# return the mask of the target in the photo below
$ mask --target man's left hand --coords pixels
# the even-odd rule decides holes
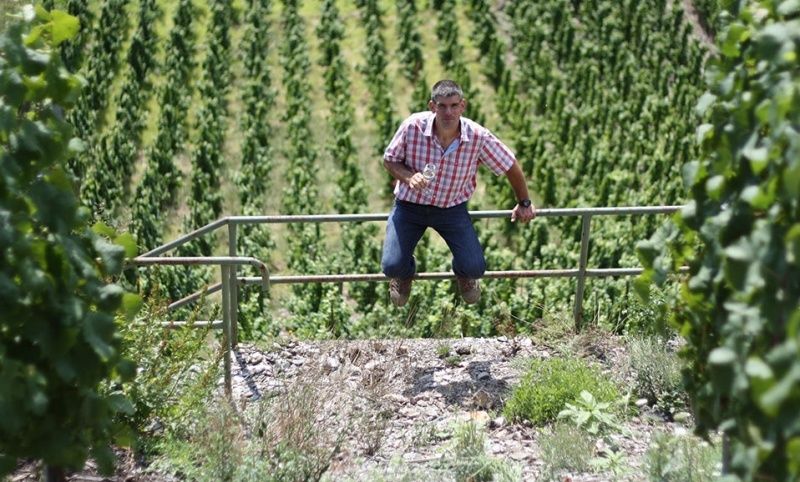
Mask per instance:
[[[523,223],[527,223],[536,217],[536,207],[532,204],[528,207],[524,207],[519,204],[517,204],[512,211],[511,216],[511,221],[514,222],[518,220]]]

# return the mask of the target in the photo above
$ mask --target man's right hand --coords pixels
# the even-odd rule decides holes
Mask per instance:
[[[416,172],[409,177],[407,183],[409,187],[417,191],[423,190],[428,186],[428,182],[420,172]]]

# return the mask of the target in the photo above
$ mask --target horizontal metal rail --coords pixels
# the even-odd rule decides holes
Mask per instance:
[[[269,270],[266,264],[256,258],[248,257],[222,257],[218,256],[204,257],[144,257],[140,256],[132,259],[129,263],[135,265],[208,265],[229,266],[248,265],[256,267],[261,273],[260,279],[264,291],[268,294],[270,279]]]
[[[391,279],[382,274],[343,274],[339,275],[301,275],[271,276],[270,285],[285,284],[331,283],[352,282],[386,282]],[[483,279],[503,279],[577,277],[581,271],[577,269],[564,269],[560,270],[531,270],[509,271],[488,271],[484,273]],[[607,268],[603,269],[585,269],[585,276],[594,278],[624,276],[635,276],[642,273],[642,268]],[[423,280],[439,280],[456,279],[456,275],[452,272],[427,272],[415,274],[414,279]],[[256,284],[260,282],[260,277],[238,277],[239,282],[246,284]],[[206,291],[211,293],[212,287],[216,292],[221,288],[214,284]]]
[[[197,320],[193,322],[185,321],[169,321],[161,322],[160,325],[164,328],[180,328],[188,326],[195,328],[200,328],[207,327],[213,329],[223,329],[223,320]]]
[[[387,221],[389,213],[381,213],[379,214],[330,214],[247,216],[230,216],[224,219],[231,223],[242,224],[266,224],[343,222]],[[536,217],[570,217],[588,215],[596,216],[609,215],[667,214],[678,211],[682,206],[634,206],[630,207],[573,208],[536,209]],[[469,211],[469,215],[474,219],[501,218],[511,218],[512,210],[488,210],[486,211]]]
[[[382,274],[341,274],[337,275],[281,275],[269,277],[270,285],[285,284],[334,283],[351,282],[387,282],[391,279]],[[509,271],[487,271],[484,275],[484,279],[505,279],[575,277],[581,273],[579,269],[563,269],[561,270],[531,270]],[[585,269],[585,276],[592,278],[626,276],[635,276],[642,273],[642,268],[607,268],[603,269]],[[180,299],[167,306],[168,310],[172,310],[188,305],[206,295],[220,291],[223,283],[219,282],[208,286],[207,288]],[[455,273],[450,272],[426,272],[415,275],[414,279],[423,280],[437,280],[456,279]],[[242,284],[249,285],[262,283],[261,277],[237,277],[237,281]],[[685,272],[688,268],[684,267],[678,271]]]
[[[357,222],[384,221],[388,219],[389,213],[378,213],[376,214],[324,214],[290,215],[246,216],[232,216],[224,217],[184,235],[172,241],[140,255],[139,258],[147,258],[157,256],[182,245],[205,234],[230,224],[270,224],[344,222]],[[576,208],[563,208],[537,209],[536,213],[537,217],[558,217],[622,215],[665,214],[674,213],[682,207],[678,205],[668,205],[666,206],[643,206]],[[510,218],[512,210],[487,210],[485,211],[468,211],[472,219]]]

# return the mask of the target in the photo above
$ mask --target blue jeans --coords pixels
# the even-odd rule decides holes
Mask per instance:
[[[426,205],[422,205],[396,200],[388,219],[382,257],[382,271],[387,277],[406,279],[414,276],[416,268],[413,252],[427,227],[432,228],[442,236],[453,254],[453,272],[460,277],[475,279],[482,277],[486,269],[485,259],[465,203],[448,208],[442,208]]]

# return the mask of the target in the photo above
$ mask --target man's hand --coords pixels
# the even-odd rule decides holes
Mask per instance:
[[[419,191],[425,189],[429,183],[420,172],[416,172],[409,177],[407,182],[410,188],[416,191]]]
[[[518,220],[523,223],[527,223],[536,217],[536,208],[532,203],[529,207],[525,207],[519,204],[517,204],[512,211],[511,217],[511,221],[514,222]]]

